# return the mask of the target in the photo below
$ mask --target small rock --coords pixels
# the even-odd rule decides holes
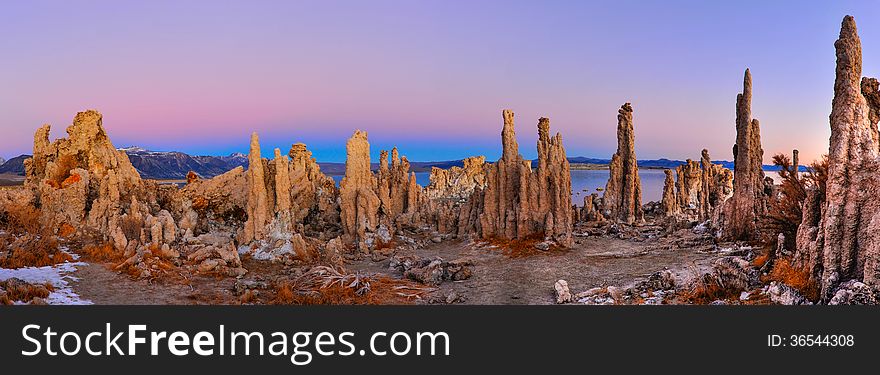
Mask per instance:
[[[620,288],[613,286],[609,286],[608,288],[607,286],[607,291],[615,303],[620,304],[624,302],[622,290]]]
[[[550,248],[550,244],[546,241],[544,241],[542,242],[537,243],[533,246],[538,250],[543,251],[548,251]]]
[[[598,295],[602,293],[604,288],[599,287],[596,287],[589,289],[586,291],[578,293],[575,295],[575,299],[579,300],[585,298],[594,296]]]
[[[554,285],[556,301],[557,304],[561,304],[573,301],[572,300],[572,296],[568,284],[566,280],[559,279]]]
[[[863,283],[855,280],[851,280],[840,285],[828,304],[831,305],[876,305],[877,301],[870,287]]]
[[[199,264],[198,268],[199,272],[205,273],[213,270],[219,266],[222,261],[218,259],[207,259],[205,260]]]

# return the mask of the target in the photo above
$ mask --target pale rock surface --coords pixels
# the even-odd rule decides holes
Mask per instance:
[[[834,297],[835,288],[852,280],[863,283],[876,292],[880,289],[880,203],[877,197],[880,192],[880,183],[876,129],[871,118],[871,106],[865,96],[861,85],[862,61],[861,44],[853,17],[847,15],[843,20],[839,37],[835,44],[837,61],[832,110],[830,117],[831,134],[828,159],[829,167],[824,201],[818,191],[811,189],[804,204],[803,220],[797,233],[798,259],[808,267],[821,285],[821,300],[827,301]]]
[[[340,211],[343,233],[352,241],[356,242],[363,252],[368,250],[365,245],[366,233],[375,231],[379,223],[378,213],[381,202],[376,193],[377,187],[377,182],[370,170],[370,148],[366,132],[357,130],[348,141],[346,145],[347,156],[346,161],[346,173],[340,184]]]
[[[635,224],[644,222],[642,207],[642,198],[641,185],[634,146],[633,109],[630,103],[626,103],[619,108],[618,116],[617,139],[618,140],[617,151],[613,156],[609,165],[610,175],[605,189],[604,198],[605,211],[608,217],[616,221],[628,224]]]
[[[725,204],[721,226],[721,238],[729,241],[742,240],[746,241],[756,239],[758,235],[758,219],[765,214],[767,209],[767,196],[764,189],[763,156],[760,134],[760,126],[758,120],[752,118],[751,111],[752,89],[752,79],[750,71],[746,68],[743,84],[743,92],[737,96],[736,111],[736,122],[737,138],[733,149],[734,157],[734,184],[733,195]]]

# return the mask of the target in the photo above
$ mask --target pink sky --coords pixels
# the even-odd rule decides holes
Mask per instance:
[[[880,59],[880,14],[876,5],[866,2],[840,2],[811,6],[796,2],[722,4],[718,2],[496,2],[482,1],[272,2],[189,1],[185,2],[37,1],[4,4],[0,13],[0,88],[0,132],[0,156],[7,158],[30,152],[34,130],[43,123],[53,123],[53,135],[60,136],[77,111],[94,108],[104,113],[104,125],[116,145],[207,154],[246,152],[250,132],[259,131],[265,151],[305,141],[320,160],[343,161],[345,139],[357,128],[369,131],[373,152],[396,145],[413,160],[449,160],[481,153],[494,160],[500,155],[501,109],[514,109],[522,154],[533,158],[537,117],[549,116],[553,130],[562,132],[569,156],[608,157],[614,152],[617,107],[631,101],[635,109],[636,149],[639,158],[699,158],[701,148],[708,148],[714,159],[729,159],[734,138],[735,97],[741,90],[743,69],[750,67],[754,78],[753,115],[761,121],[766,162],[775,153],[798,148],[805,163],[826,152],[834,67],[834,42],[843,15],[855,15],[865,50],[865,75],[877,76]]]

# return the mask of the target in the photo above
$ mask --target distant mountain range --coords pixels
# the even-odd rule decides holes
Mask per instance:
[[[0,174],[7,174],[24,175],[24,167],[23,163],[25,159],[30,158],[31,155],[21,155],[8,160],[7,160],[2,164],[0,164]]]
[[[129,147],[119,149],[126,152],[133,165],[139,172],[143,178],[171,180],[184,179],[189,171],[193,171],[205,178],[213,177],[239,166],[248,167],[247,155],[238,152],[227,156],[193,156],[180,152],[160,152],[147,150],[139,147]],[[411,170],[415,172],[428,172],[432,167],[447,168],[464,165],[462,160],[418,162],[410,162]],[[23,161],[31,155],[21,155],[0,164],[0,174],[7,174],[24,175],[24,168]],[[639,168],[654,169],[672,169],[686,162],[662,158],[650,160],[638,160]],[[345,163],[333,162],[319,162],[322,172],[329,175],[343,175],[345,171]],[[572,163],[594,165],[598,167],[610,164],[610,159],[605,159],[582,157],[571,157],[567,159]],[[729,161],[714,161],[728,168],[733,169],[733,163]],[[764,170],[774,171],[779,169],[772,165],[764,165]],[[372,163],[372,169],[377,170],[380,164]],[[801,165],[800,170],[806,170]]]

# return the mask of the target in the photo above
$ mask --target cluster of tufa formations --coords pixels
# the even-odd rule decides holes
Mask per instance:
[[[332,178],[324,175],[304,144],[294,144],[286,155],[276,148],[272,158],[263,158],[257,133],[251,135],[247,169],[239,167],[207,180],[191,172],[184,187],[142,179],[124,152],[114,148],[103,127],[101,114],[93,110],[79,113],[67,131],[69,137],[50,142],[48,124],[36,131],[33,157],[26,162],[27,178],[23,189],[2,192],[3,205],[21,201],[40,209],[41,221],[53,228],[72,228],[79,234],[105,242],[125,252],[128,264],[141,264],[145,257],[158,256],[177,259],[183,254],[200,254],[186,259],[198,262],[199,270],[235,275],[244,274],[238,254],[250,254],[256,259],[289,262],[338,261],[342,255],[358,256],[388,247],[419,244],[418,235],[436,239],[473,236],[480,239],[529,240],[544,241],[561,246],[571,246],[573,221],[569,166],[559,133],[551,138],[547,118],[539,119],[538,164],[535,168],[518,153],[511,110],[504,110],[503,158],[489,165],[482,156],[465,159],[463,167],[433,170],[429,187],[420,187],[406,157],[400,156],[397,149],[381,152],[378,171],[372,171],[367,133],[357,130],[347,142],[346,174],[337,188]]]
[[[835,44],[837,61],[826,181],[815,176],[813,170],[798,176],[799,155],[795,149],[779,186],[764,174],[760,124],[751,114],[752,76],[746,68],[741,92],[736,99],[736,139],[733,148],[733,171],[712,160],[708,150],[665,173],[662,199],[643,205],[631,103],[624,103],[617,112],[617,148],[609,163],[609,177],[603,193],[585,195],[582,207],[573,206],[571,169],[560,134],[551,135],[549,118],[537,119],[537,160],[527,160],[520,154],[512,110],[502,110],[502,156],[494,163],[476,155],[449,169],[431,168],[429,186],[420,186],[407,158],[396,149],[381,152],[374,166],[367,132],[356,130],[346,143],[345,173],[338,187],[332,177],[325,175],[304,143],[294,143],[286,154],[276,148],[264,159],[257,133],[251,134],[247,168],[238,167],[206,180],[191,171],[183,187],[142,179],[125,152],[115,149],[103,127],[101,114],[93,110],[77,113],[64,138],[50,142],[48,124],[36,130],[32,158],[25,160],[26,178],[22,189],[0,189],[0,206],[23,204],[38,209],[41,224],[61,235],[107,244],[123,254],[119,267],[132,267],[144,278],[157,268],[147,261],[158,258],[205,273],[242,278],[250,258],[292,265],[325,265],[331,268],[353,259],[388,260],[390,268],[430,285],[470,278],[471,259],[447,261],[396,254],[396,249],[408,250],[449,239],[473,240],[503,246],[543,250],[580,245],[584,236],[605,235],[640,241],[667,239],[666,248],[694,248],[699,241],[707,253],[729,245],[738,255],[722,252],[705,282],[717,279],[721,289],[729,287],[732,279],[741,290],[754,292],[765,276],[772,276],[774,257],[787,256],[796,241],[792,274],[800,267],[820,290],[817,297],[802,297],[790,286],[774,281],[761,293],[799,303],[847,303],[880,292],[880,202],[875,198],[880,189],[880,82],[862,75],[861,45],[853,17],[846,16]],[[773,224],[774,210],[784,198],[794,202],[790,215],[801,220],[783,230]],[[574,300],[565,279],[555,284],[558,304]],[[760,266],[753,250],[758,243],[775,246]],[[596,289],[589,296],[620,293],[609,287]],[[670,276],[655,280],[671,291]]]

